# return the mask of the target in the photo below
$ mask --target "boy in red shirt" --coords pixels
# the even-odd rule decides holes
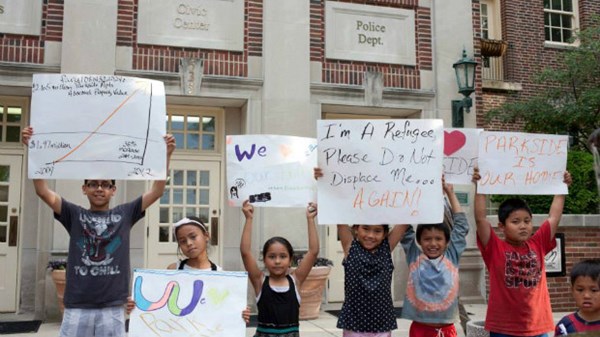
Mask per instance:
[[[508,199],[501,204],[498,211],[499,222],[498,226],[506,238],[502,241],[495,233],[486,216],[486,196],[476,192],[474,209],[477,229],[477,243],[488,271],[490,282],[490,292],[485,327],[490,333],[490,337],[533,336],[537,337],[548,336],[548,332],[553,331],[554,325],[545,273],[544,256],[556,246],[555,235],[564,208],[565,195],[555,195],[547,219],[533,235],[532,213],[526,202],[520,199]],[[564,172],[564,183],[571,185],[570,172]],[[472,180],[476,182],[481,178],[476,168]]]

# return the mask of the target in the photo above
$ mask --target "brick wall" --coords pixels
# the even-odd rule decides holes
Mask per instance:
[[[566,276],[558,277],[548,277],[547,281],[551,302],[553,312],[561,312],[576,311],[575,303],[571,294],[570,281],[569,274],[573,265],[579,261],[592,258],[600,258],[600,228],[582,227],[559,227],[558,232],[564,233],[565,241]],[[489,280],[486,270],[486,288],[489,295]],[[498,228],[494,226],[494,230],[501,238],[503,236]]]
[[[487,88],[482,93],[483,109],[478,110],[477,123],[479,127],[492,130],[504,130],[517,131],[521,129],[522,123],[512,123],[508,124],[495,121],[489,124],[485,123],[484,116],[492,107],[496,107],[497,96],[504,96],[506,100],[516,101],[530,98],[545,87],[534,83],[533,76],[545,68],[559,66],[558,56],[564,49],[544,46],[544,14],[542,1],[518,0],[500,0],[501,7],[502,39],[508,42],[509,46],[506,53],[503,57],[505,82],[521,83],[523,90],[516,92],[491,92]],[[579,0],[579,15],[580,29],[590,25],[592,14],[600,15],[600,1],[594,0]],[[474,23],[474,27],[480,27]]]
[[[171,72],[179,72],[179,60],[184,57],[199,58],[204,59],[204,74],[225,76],[246,77],[248,72],[247,65],[248,56],[262,56],[262,50],[263,4],[262,0],[245,0],[244,15],[245,19],[244,28],[244,48],[243,52],[201,49],[137,44],[137,14],[138,0],[119,0],[118,7],[117,45],[133,47],[133,69],[137,70]]]
[[[365,71],[376,71],[382,73],[384,86],[409,89],[421,89],[420,70],[432,70],[432,46],[431,13],[429,8],[418,7],[418,0],[345,0],[339,2],[344,2],[415,10],[415,43],[417,51],[417,66],[412,66],[356,61],[333,60],[325,58],[325,0],[311,0],[310,5],[310,53],[311,61],[322,62],[322,81],[328,83],[354,85],[362,85]]]
[[[13,34],[0,33],[0,61],[31,64],[44,64],[44,51],[45,41],[62,41],[63,18],[64,4],[63,0],[48,0],[43,2],[42,11],[42,24],[40,36],[17,35]]]

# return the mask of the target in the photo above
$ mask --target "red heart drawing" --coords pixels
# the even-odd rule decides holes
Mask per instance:
[[[466,141],[466,136],[462,132],[455,130],[457,131],[448,132],[444,131],[444,155],[449,156],[461,149],[465,145]]]

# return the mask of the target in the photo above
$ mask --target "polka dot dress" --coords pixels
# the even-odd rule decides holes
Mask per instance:
[[[397,325],[394,313],[391,292],[391,280],[394,267],[392,261],[389,243],[386,238],[374,253],[369,252],[364,249],[357,240],[353,240],[348,255],[343,263],[345,271],[345,299],[337,325],[338,328],[359,332],[385,332],[397,329]]]

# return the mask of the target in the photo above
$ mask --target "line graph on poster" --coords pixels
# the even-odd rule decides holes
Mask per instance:
[[[166,147],[164,141],[166,113],[163,82],[136,78],[100,75],[44,75],[35,75],[32,87],[31,122],[33,133],[28,145],[29,151],[29,178],[77,179],[95,178],[113,179],[166,179]]]

